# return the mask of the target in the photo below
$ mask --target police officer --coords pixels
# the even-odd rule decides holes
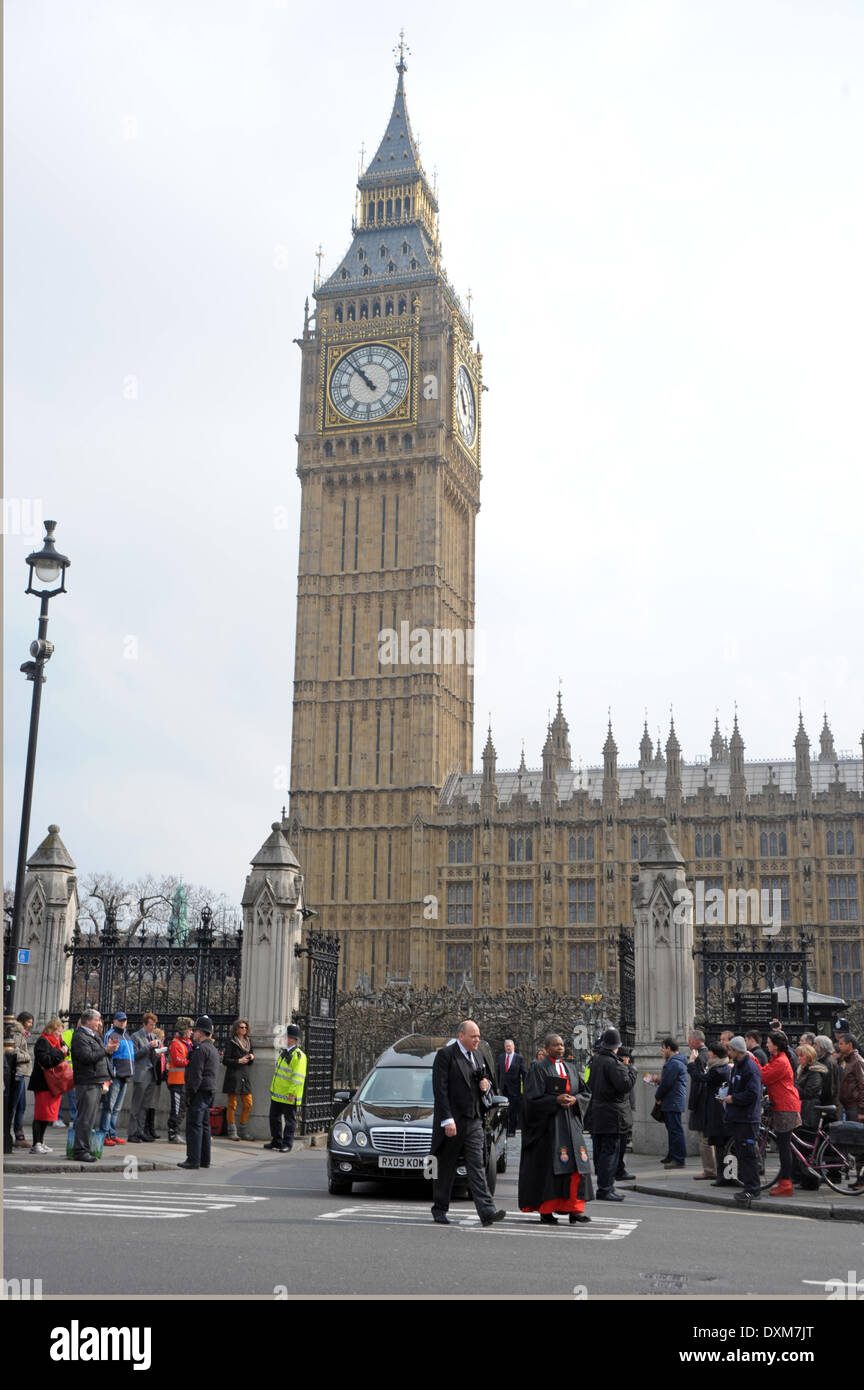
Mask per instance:
[[[186,1169],[209,1168],[211,1159],[210,1109],[215,1095],[220,1063],[219,1053],[212,1041],[213,1023],[207,1015],[197,1019],[192,1032],[194,1045],[190,1053],[185,1073],[187,1112],[186,1130],[187,1158],[176,1166]]]
[[[307,1056],[299,1047],[300,1029],[290,1024],[286,1029],[286,1046],[280,1051],[271,1083],[269,1121],[272,1141],[263,1148],[285,1153],[290,1152],[293,1146],[297,1112],[303,1096],[307,1067]]]

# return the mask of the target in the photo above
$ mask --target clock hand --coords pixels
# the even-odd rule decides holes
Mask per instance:
[[[362,369],[358,365],[355,369],[357,373],[370,390],[375,391],[377,388],[373,382],[368,377]]]

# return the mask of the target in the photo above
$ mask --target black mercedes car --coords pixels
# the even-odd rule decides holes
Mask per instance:
[[[408,1034],[383,1052],[356,1092],[336,1091],[333,1103],[343,1105],[328,1133],[328,1186],[330,1193],[343,1195],[351,1192],[353,1182],[431,1178],[430,1153],[432,1136],[433,1100],[432,1069],[436,1052],[453,1039]],[[497,1173],[507,1170],[507,1097],[496,1095],[484,1115],[489,1192],[495,1191]],[[492,1076],[496,1073],[488,1045],[481,1040],[480,1049]],[[465,1177],[465,1167],[459,1166],[457,1180]]]

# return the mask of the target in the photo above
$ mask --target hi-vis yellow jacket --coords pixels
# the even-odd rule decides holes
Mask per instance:
[[[280,1052],[271,1084],[270,1099],[278,1103],[299,1105],[302,1099],[307,1069],[307,1056],[298,1046],[288,1051],[284,1049]]]

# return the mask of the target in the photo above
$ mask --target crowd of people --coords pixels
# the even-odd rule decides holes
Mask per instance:
[[[59,1016],[49,1019],[36,1039],[32,1038],[33,1014],[21,1012],[16,1019],[13,1040],[14,1066],[7,1103],[10,1137],[7,1150],[14,1146],[42,1156],[53,1152],[43,1141],[50,1124],[69,1129],[68,1157],[78,1162],[95,1163],[102,1148],[157,1141],[156,1116],[159,1087],[165,1085],[168,1097],[167,1142],[187,1147],[186,1159],[177,1164],[183,1168],[208,1168],[210,1161],[211,1115],[218,1090],[219,1068],[224,1065],[223,1091],[226,1097],[226,1139],[254,1141],[248,1124],[253,1104],[251,1069],[255,1061],[248,1019],[236,1019],[223,1053],[213,1044],[213,1021],[207,1016],[178,1018],[169,1045],[153,1011],[144,1013],[139,1030],[129,1033],[127,1012],[118,1009],[105,1036],[100,1011],[90,1007],[81,1014],[77,1028],[65,1028]],[[300,1046],[300,1029],[290,1024],[277,1054],[270,1084],[269,1141],[264,1147],[286,1153],[293,1148],[297,1112],[305,1087],[306,1057]],[[33,1092],[32,1145],[28,1143],[23,1127],[28,1091]],[[119,1132],[126,1096],[130,1095],[126,1137]],[[64,1095],[68,1105],[68,1121],[60,1118]]]

